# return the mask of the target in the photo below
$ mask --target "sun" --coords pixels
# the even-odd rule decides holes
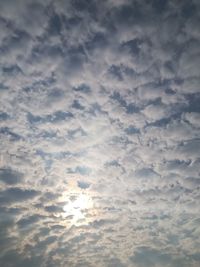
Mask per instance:
[[[67,204],[63,207],[64,215],[65,218],[69,216],[72,216],[72,222],[73,224],[77,224],[79,221],[84,220],[88,210],[92,208],[93,206],[92,200],[90,196],[86,194],[81,193],[79,194],[71,195],[67,201]]]

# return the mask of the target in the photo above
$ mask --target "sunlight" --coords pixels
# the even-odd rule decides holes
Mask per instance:
[[[93,206],[91,197],[85,194],[81,193],[79,195],[75,196],[75,199],[68,199],[68,203],[63,207],[64,213],[64,217],[73,216],[73,219],[71,220],[73,224],[77,224],[78,222],[79,221],[85,219],[85,216],[87,212],[87,210],[91,209]]]

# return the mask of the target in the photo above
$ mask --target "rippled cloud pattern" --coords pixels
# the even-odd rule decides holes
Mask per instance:
[[[200,59],[200,0],[155,0],[58,0],[0,0],[0,226],[0,267],[191,267],[200,267]]]

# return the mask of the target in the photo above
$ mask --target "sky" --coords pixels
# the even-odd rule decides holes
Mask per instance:
[[[0,267],[200,267],[200,77],[200,0],[53,0],[0,0]]]

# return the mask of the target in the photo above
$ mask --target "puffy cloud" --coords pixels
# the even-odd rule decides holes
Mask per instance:
[[[199,195],[199,153],[200,149],[199,136],[199,100],[199,58],[200,48],[199,22],[200,6],[198,1],[146,1],[130,0],[84,1],[80,0],[66,1],[9,1],[0,2],[0,53],[1,59],[0,80],[0,169],[0,260],[3,266],[40,266],[45,267],[58,266],[118,266],[139,267],[182,266],[195,267],[199,266]]]

